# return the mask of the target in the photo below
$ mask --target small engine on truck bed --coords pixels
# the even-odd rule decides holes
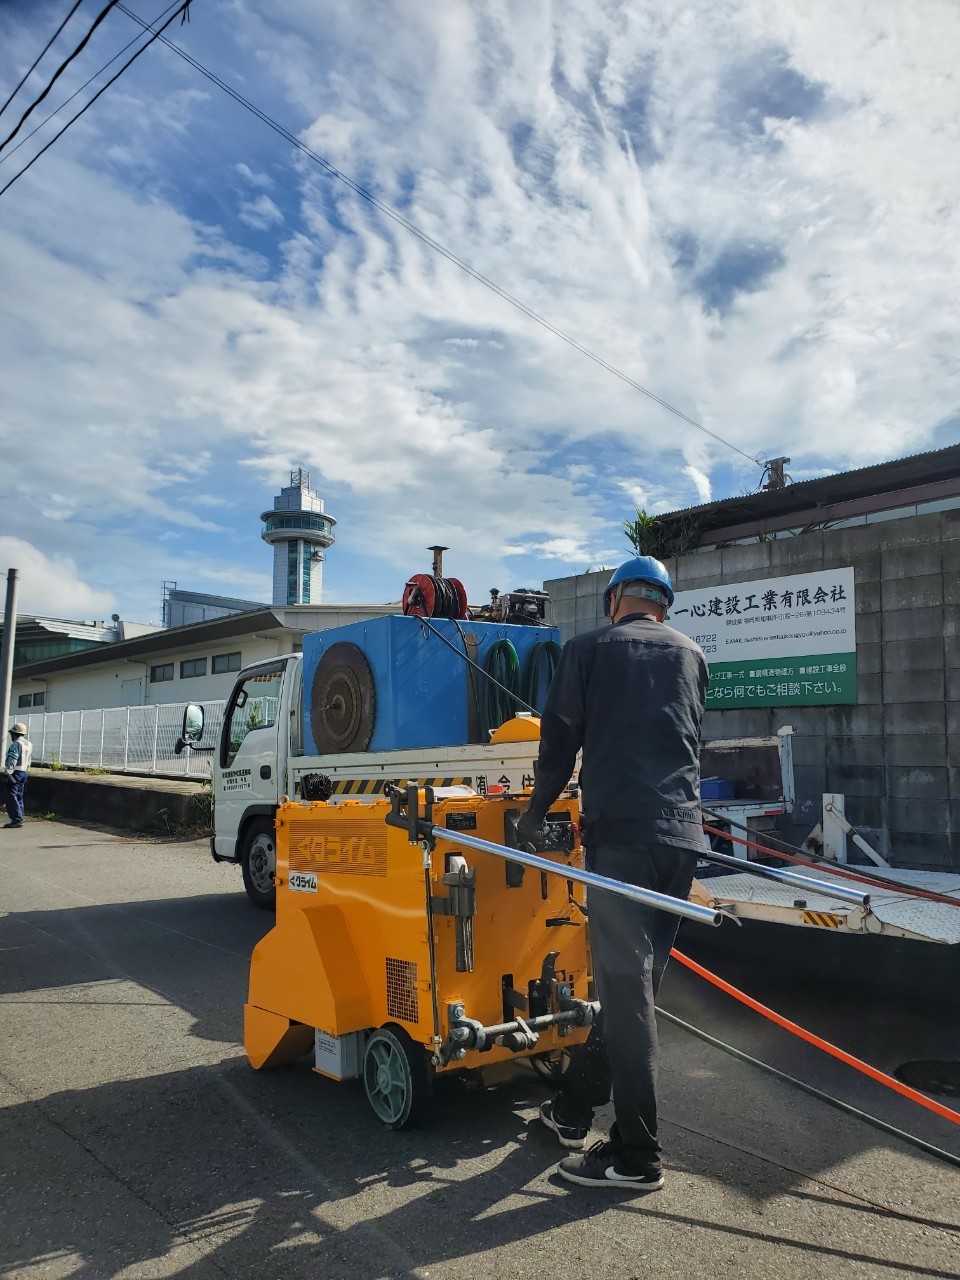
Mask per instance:
[[[563,878],[458,845],[458,831],[515,849],[513,828],[520,811],[516,798],[411,790],[445,835],[434,842],[412,843],[397,791],[392,803],[286,803],[277,814],[277,921],[253,952],[245,1017],[245,1047],[256,1069],[290,1062],[312,1050],[315,1071],[338,1080],[361,1077],[371,1107],[382,1122],[395,1129],[416,1120],[428,1102],[433,1075],[518,1057],[549,1054],[585,1039],[596,1007],[591,1001],[582,887]],[[577,800],[564,798],[547,818],[552,848],[543,855],[562,868],[581,866]]]

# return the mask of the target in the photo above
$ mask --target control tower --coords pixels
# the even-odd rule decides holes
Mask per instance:
[[[265,525],[261,537],[273,547],[274,557],[272,604],[278,605],[320,604],[322,594],[322,572],[325,550],[336,541],[332,530],[337,520],[324,513],[323,500],[310,487],[310,474],[299,468],[291,474],[289,486],[283,488],[274,501],[272,510],[262,513],[261,518]]]

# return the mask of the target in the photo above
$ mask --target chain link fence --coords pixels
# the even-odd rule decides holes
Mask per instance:
[[[33,743],[33,763],[66,768],[99,768],[107,771],[155,774],[165,776],[203,778],[211,774],[222,725],[226,701],[211,701],[203,703],[205,715],[203,737],[199,743],[177,755],[174,749],[182,728],[183,703],[59,712],[23,712],[11,714],[8,726],[18,721],[27,724],[27,737]]]

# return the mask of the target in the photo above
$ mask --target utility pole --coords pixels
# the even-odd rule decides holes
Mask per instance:
[[[11,690],[17,619],[17,603],[19,580],[19,570],[15,568],[8,569],[2,645],[0,649],[0,740],[5,740],[7,732],[7,724],[10,714]]]

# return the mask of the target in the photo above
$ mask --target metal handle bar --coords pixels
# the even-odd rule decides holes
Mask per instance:
[[[436,840],[473,849],[544,872],[554,874],[592,888],[608,891],[633,901],[702,923],[717,926],[723,921],[721,912],[654,891],[602,876],[590,871],[554,862],[546,858],[490,842],[468,834],[433,825],[431,835]]]
[[[711,862],[735,868],[739,871],[759,876],[792,886],[798,887],[843,901],[866,907],[870,906],[870,895],[853,889],[842,888],[833,883],[814,877],[802,875],[796,872],[768,867],[742,859],[708,850],[700,850],[696,856]]]

